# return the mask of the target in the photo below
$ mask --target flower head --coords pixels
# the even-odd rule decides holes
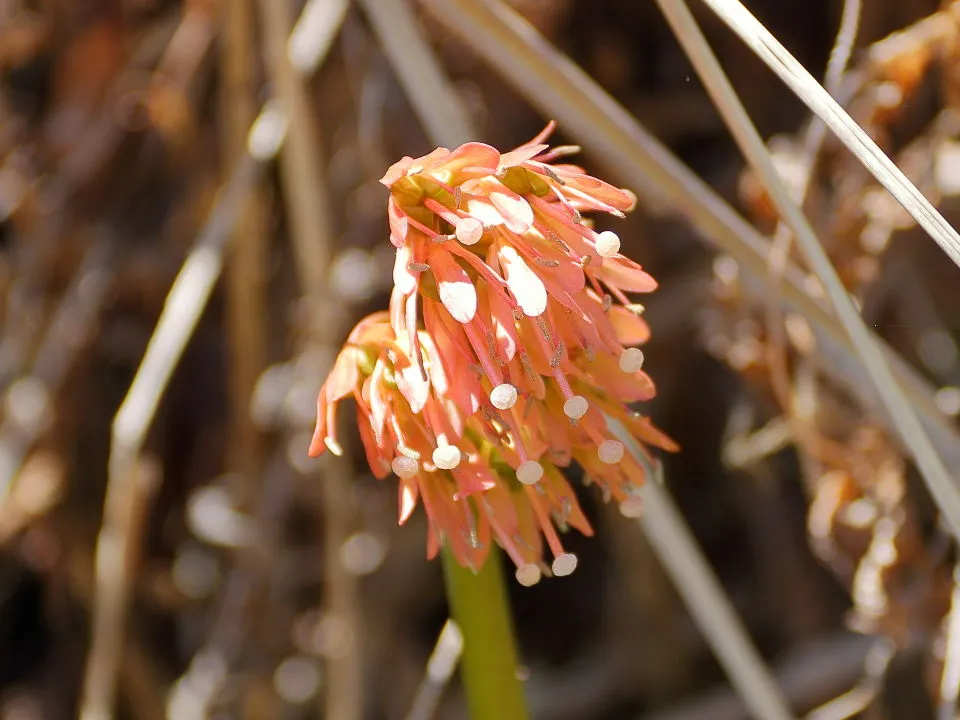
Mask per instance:
[[[389,188],[388,214],[391,240],[397,250],[390,310],[364,319],[351,334],[318,398],[318,422],[310,452],[339,451],[333,424],[337,403],[351,394],[357,402],[361,436],[371,468],[379,478],[393,472],[400,483],[400,523],[405,522],[421,497],[430,522],[428,547],[431,557],[446,542],[462,564],[479,568],[493,539],[512,557],[520,583],[533,584],[542,576],[544,539],[553,557],[551,573],[564,576],[574,570],[577,558],[564,550],[557,531],[571,525],[587,535],[593,533],[560,469],[576,461],[605,495],[618,501],[624,514],[635,515],[639,506],[633,491],[645,482],[644,469],[607,430],[605,415],[618,419],[643,443],[674,450],[672,442],[626,404],[653,398],[656,388],[642,368],[644,354],[636,347],[649,339],[649,328],[627,294],[654,291],[657,283],[638,265],[620,254],[620,239],[611,231],[597,232],[581,213],[600,210],[620,217],[636,203],[633,195],[588,175],[578,166],[550,162],[578,150],[572,146],[550,149],[542,142],[553,129],[552,122],[538,138],[506,154],[482,143],[468,143],[452,151],[440,148],[420,159],[406,157],[391,167],[380,181]]]

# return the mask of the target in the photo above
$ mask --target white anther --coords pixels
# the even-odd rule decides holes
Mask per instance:
[[[598,448],[598,456],[601,461],[606,464],[615,464],[620,462],[624,455],[624,447],[621,442],[614,440],[605,440]]]
[[[541,572],[538,566],[531,563],[518,568],[515,575],[518,582],[525,587],[530,587],[538,583],[541,578]]]
[[[483,233],[483,227],[480,221],[472,217],[468,217],[461,220],[456,226],[455,233],[458,240],[465,245],[472,245],[477,243],[481,240]]]
[[[589,405],[586,399],[579,395],[574,395],[565,401],[563,408],[564,414],[568,417],[575,420],[582,418],[587,412]]]
[[[534,485],[540,481],[545,472],[539,462],[528,460],[520,464],[516,472],[517,479],[523,484],[528,485]]]
[[[511,408],[516,404],[518,397],[518,393],[517,388],[507,382],[494,387],[490,394],[490,400],[492,405],[500,410],[507,410]]]
[[[637,372],[642,368],[644,360],[644,354],[639,348],[628,348],[620,355],[619,362],[620,369],[625,373],[632,374]]]
[[[625,517],[630,518],[640,518],[643,514],[644,504],[641,498],[635,496],[631,496],[622,502],[619,506],[620,513]]]
[[[459,464],[461,460],[461,451],[457,446],[451,445],[445,445],[436,448],[432,454],[433,463],[437,468],[445,470],[451,470],[456,468]]]
[[[595,246],[598,254],[604,257],[613,257],[619,252],[621,245],[620,239],[617,234],[611,231],[603,231],[597,237],[595,241]]]
[[[552,564],[552,570],[554,575],[559,577],[571,575],[577,567],[578,560],[576,555],[571,553],[562,553],[555,558]]]
[[[391,465],[393,472],[399,477],[405,479],[411,478],[417,474],[419,470],[419,465],[418,461],[412,458],[404,456],[398,456],[393,459]]]

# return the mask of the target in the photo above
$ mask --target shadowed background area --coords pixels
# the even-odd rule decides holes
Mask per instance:
[[[433,149],[361,6],[319,1],[301,39],[299,75],[279,59],[303,3],[278,0],[0,0],[0,699],[0,720],[77,718],[85,687],[98,686],[91,646],[116,668],[116,717],[143,720],[209,718],[407,718],[447,614],[439,562],[426,561],[423,511],[398,528],[396,483],[370,476],[349,410],[341,420],[345,459],[307,459],[317,391],[352,323],[387,304],[393,259],[381,175],[393,161]],[[665,460],[667,483],[740,614],[800,715],[851,691],[817,718],[925,719],[937,701],[954,557],[926,494],[894,443],[848,394],[819,373],[803,318],[789,318],[778,340],[767,331],[764,306],[741,292],[738,264],[709,250],[682,218],[643,199],[618,229],[625,252],[659,280],[660,290],[644,299],[653,337],[643,352],[659,393],[645,410],[683,449]],[[532,713],[537,720],[737,720],[746,716],[637,524],[602,503],[596,488],[581,488],[579,497],[598,534],[564,538],[580,562],[573,576],[510,588]],[[836,142],[829,138],[816,161],[805,208],[869,324],[936,386],[937,407],[948,416],[960,414],[960,274]],[[654,3],[628,0],[511,0],[510,4],[765,234],[773,234],[777,218]],[[866,0],[851,64],[856,80],[844,105],[953,223],[960,207],[960,30],[944,10],[934,33],[917,21],[939,10],[935,0]],[[226,243],[224,268],[129,469],[128,485],[105,511],[112,419],[130,387],[175,276],[209,221]],[[690,5],[789,183],[809,160],[801,147],[808,111],[708,10]],[[483,141],[506,151],[536,135],[548,121],[425,11],[419,18]],[[840,0],[753,0],[749,7],[817,78],[823,75],[843,9]],[[244,161],[247,131],[266,101],[295,98],[287,141],[275,164]],[[94,590],[95,547],[105,528],[130,540],[115,562],[126,618]],[[815,404],[802,427],[783,414],[783,379],[767,360],[770,347],[786,356],[786,397]],[[463,700],[455,678],[444,691],[434,718],[463,718]],[[907,27],[907,34],[881,69],[866,48]],[[310,247],[295,241],[313,221],[324,228]],[[586,153],[574,160],[602,178],[608,171]],[[91,619],[99,612],[104,643],[94,643]],[[323,31],[341,23],[322,59]],[[561,124],[553,143],[577,142]]]

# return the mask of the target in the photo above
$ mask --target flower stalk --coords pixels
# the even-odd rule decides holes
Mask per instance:
[[[462,566],[447,547],[442,553],[446,589],[451,615],[465,637],[460,668],[461,677],[471,720],[526,720],[528,715],[522,687],[517,671],[517,656],[512,619],[509,610],[500,553],[493,553],[476,573]]]

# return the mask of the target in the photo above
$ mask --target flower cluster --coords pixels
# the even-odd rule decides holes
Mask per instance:
[[[610,434],[604,415],[617,419],[640,441],[671,450],[673,442],[625,404],[652,399],[656,388],[642,368],[644,354],[637,347],[650,337],[648,326],[626,294],[653,291],[657,283],[635,263],[621,255],[618,235],[594,230],[581,212],[603,211],[620,217],[636,203],[633,195],[590,176],[574,165],[550,163],[579,149],[542,145],[553,124],[534,140],[506,154],[482,143],[468,143],[452,151],[440,148],[420,159],[402,158],[380,180],[390,191],[388,210],[391,241],[397,249],[390,309],[367,317],[353,330],[318,398],[318,421],[310,453],[340,452],[334,427],[338,402],[351,395],[357,403],[360,433],[370,466],[378,478],[393,473],[399,478],[400,523],[405,523],[421,498],[429,520],[428,554],[432,557],[445,542],[462,565],[478,568],[495,540],[516,564],[518,582],[534,585],[548,568],[542,561],[544,539],[553,557],[549,570],[555,575],[569,575],[576,567],[576,556],[564,551],[558,532],[571,526],[586,534],[593,533],[560,469],[577,461],[591,481],[619,503],[624,515],[638,515],[640,502],[633,491],[645,481],[643,466]]]

